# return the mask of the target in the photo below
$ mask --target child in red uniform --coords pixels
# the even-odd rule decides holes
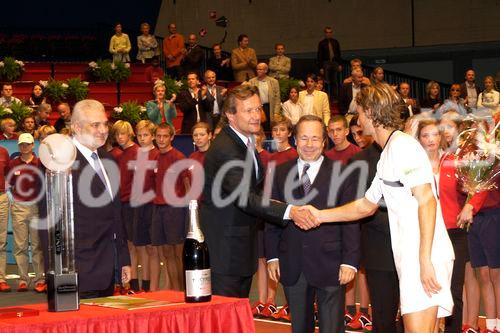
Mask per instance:
[[[123,151],[118,160],[118,165],[120,172],[120,198],[122,205],[121,210],[122,222],[126,231],[131,262],[131,273],[130,288],[134,291],[140,291],[137,272],[138,260],[136,248],[133,243],[133,217],[134,213],[130,203],[130,198],[132,190],[132,185],[134,170],[128,167],[128,163],[136,160],[139,146],[133,142],[134,136],[134,132],[130,122],[119,120],[112,126],[116,141]]]
[[[174,180],[169,176],[172,172],[171,165],[180,160],[185,159],[184,155],[172,146],[175,131],[171,125],[162,122],[157,128],[155,137],[156,143],[160,152],[158,159],[157,169],[155,171],[156,196],[154,200],[154,209],[152,227],[152,245],[157,246],[160,254],[166,262],[166,283],[167,289],[182,290],[183,281],[182,260],[183,243],[186,235],[186,230],[185,207],[175,207],[172,205],[171,198],[167,197],[167,186],[163,183],[168,182],[170,183],[175,182],[175,195],[180,198],[184,196],[189,185],[189,178],[187,170],[183,172]]]
[[[208,123],[204,122],[198,122],[193,126],[192,131],[192,136],[193,142],[197,148],[197,150],[189,155],[189,159],[192,159],[198,162],[202,165],[204,164],[205,154],[209,148],[212,137],[212,132]],[[189,169],[189,174],[190,186],[192,185],[193,179],[193,173],[198,171],[196,171],[193,164]],[[197,176],[204,177],[202,173],[203,169],[199,171],[201,173]]]
[[[44,275],[44,268],[43,257],[38,230],[36,226],[38,219],[38,209],[37,202],[41,194],[42,180],[41,165],[39,160],[33,153],[34,143],[34,139],[32,135],[28,133],[24,133],[19,136],[18,144],[20,155],[9,162],[9,168],[10,177],[7,178],[11,187],[11,191],[13,198],[11,209],[13,236],[14,234],[14,255],[18,268],[18,273],[20,277],[17,291],[27,291],[29,280],[28,274],[29,262],[28,250],[30,238],[31,240],[32,254],[32,261],[35,274],[35,291],[40,293],[46,290]]]
[[[15,132],[16,128],[16,123],[13,119],[9,118],[6,118],[0,121],[0,128],[2,132],[2,135],[0,135],[0,140],[17,140],[19,135]]]
[[[349,128],[348,123],[345,117],[341,115],[334,115],[329,121],[327,130],[329,138],[333,141],[334,147],[329,150],[325,152],[325,156],[332,160],[337,161],[341,161],[344,165],[355,154],[361,151],[359,147],[351,143],[346,139],[349,134]]]
[[[136,134],[139,145],[137,160],[134,170],[134,177],[132,185],[132,191],[130,199],[130,203],[134,210],[133,233],[133,244],[137,250],[138,258],[142,268],[142,289],[145,291],[155,291],[159,289],[160,266],[159,254],[156,247],[151,245],[151,226],[153,215],[153,200],[155,196],[155,172],[159,151],[153,144],[153,140],[156,132],[156,125],[152,122],[148,120],[141,120],[136,126]]]

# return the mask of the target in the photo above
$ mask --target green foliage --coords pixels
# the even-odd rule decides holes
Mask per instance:
[[[173,78],[167,75],[166,74],[162,80],[166,88],[166,99],[168,100],[172,98],[172,94],[174,94],[178,95],[181,90],[187,90],[188,88],[187,84],[187,80],[184,76],[181,80],[176,80]],[[155,84],[159,83],[158,80]]]
[[[66,91],[66,98],[75,102],[77,102],[86,98],[88,94],[89,89],[88,88],[88,83],[89,82],[83,81],[78,77],[74,77],[76,78],[71,78],[67,80],[67,83],[68,87]]]
[[[64,100],[66,97],[68,85],[62,81],[52,79],[48,81],[47,85],[44,90],[44,93],[47,98],[53,103],[58,103]]]
[[[112,114],[112,118],[116,120],[120,120],[127,121],[134,127],[140,120],[148,119],[145,106],[139,105],[137,101],[123,102],[120,106],[114,108]]]
[[[119,82],[127,80],[131,74],[130,65],[126,63],[119,62],[115,63],[108,59],[104,60],[99,59],[95,62],[89,62],[89,70],[93,78],[97,81],[112,82]]]
[[[283,78],[278,80],[280,88],[280,97],[282,102],[285,102],[289,97],[289,93],[292,87],[297,87],[295,88],[301,89],[301,81],[297,79],[292,78],[286,79]]]
[[[112,77],[113,81],[118,82],[125,81],[129,78],[131,74],[130,65],[127,63],[118,62],[113,64],[112,69]]]
[[[20,78],[24,70],[24,64],[22,61],[16,60],[12,57],[5,57],[0,63],[0,80],[8,82],[12,82]]]
[[[10,108],[0,108],[0,118],[9,118],[13,119],[16,123],[19,128],[21,125],[22,120],[29,115],[33,114],[33,110],[29,107],[23,104],[24,103],[14,102],[11,106]]]

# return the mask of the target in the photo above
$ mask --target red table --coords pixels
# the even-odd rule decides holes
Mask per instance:
[[[26,308],[39,309],[40,316],[8,319],[0,320],[0,333],[138,333],[142,332],[181,333],[207,333],[211,332],[230,333],[255,333],[254,323],[248,299],[241,299],[213,296],[211,303],[183,304],[136,310],[123,310],[93,306],[81,305],[80,311],[54,313],[47,311],[47,304],[37,304],[22,306]],[[183,302],[183,294],[179,292],[166,291],[141,294],[136,297],[158,300],[166,300],[174,302]]]

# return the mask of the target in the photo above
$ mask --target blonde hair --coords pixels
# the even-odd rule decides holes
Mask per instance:
[[[362,88],[356,97],[356,103],[361,106],[366,113],[367,117],[372,120],[374,125],[378,125],[390,129],[401,129],[405,121],[403,116],[407,111],[407,106],[400,96],[392,87],[385,83],[378,83]]]
[[[135,136],[134,130],[129,122],[121,120],[118,120],[118,121],[114,123],[111,129],[114,136],[117,133],[125,133],[130,136],[132,140]]]
[[[35,138],[41,140],[52,134],[56,133],[56,129],[53,126],[49,125],[42,125],[35,133]]]
[[[11,118],[5,118],[0,121],[0,127],[3,132],[5,130],[5,126],[10,125],[8,124],[16,126],[16,122]]]
[[[154,136],[156,132],[157,127],[154,123],[149,120],[142,120],[138,122],[136,126],[136,132],[138,132],[143,129],[146,129]]]

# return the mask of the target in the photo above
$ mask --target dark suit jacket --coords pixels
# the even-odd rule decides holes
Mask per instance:
[[[268,205],[262,205],[261,188],[265,173],[259,158],[259,177],[255,177],[255,172],[253,159],[247,164],[248,168],[244,172],[242,168],[234,167],[224,174],[218,188],[222,198],[227,198],[234,190],[243,190],[249,199],[241,204],[239,197],[219,208],[212,195],[212,187],[214,187],[214,180],[222,167],[229,162],[244,162],[247,155],[247,147],[230,127],[226,125],[213,142],[206,154],[205,161],[205,181],[202,204],[200,210],[200,216],[201,226],[209,248],[211,268],[213,273],[246,277],[252,276],[257,271],[257,217],[263,218],[267,221],[284,225],[288,223],[283,218],[287,205],[280,202],[273,201]]]
[[[460,90],[461,94],[460,97],[464,99],[468,96],[467,91],[466,83],[464,82],[460,84]],[[475,84],[475,88],[478,98],[481,91],[477,83]]]
[[[217,80],[233,81],[233,74],[231,65],[229,62],[229,66],[221,66],[222,61],[229,58],[223,55],[222,54],[220,59],[214,58],[216,57],[212,54],[207,61],[207,69],[214,71],[216,74]]]
[[[361,244],[362,264],[365,269],[384,271],[396,271],[395,267],[391,243],[388,213],[386,207],[381,206],[374,215],[361,220]],[[379,159],[382,150],[378,145],[374,143],[360,152],[354,155],[349,163],[356,161],[366,161],[368,164],[368,174],[366,188],[368,188],[376,174],[377,163]],[[355,171],[350,176],[353,182],[357,182],[360,179],[359,172]],[[359,197],[346,198],[352,200],[358,199]],[[364,191],[359,195],[364,196]],[[358,183],[351,183],[357,185]]]
[[[306,231],[300,230],[294,223],[290,223],[284,228],[272,225],[266,225],[265,234],[265,250],[267,259],[279,258],[279,262],[281,277],[280,282],[285,286],[293,286],[302,272],[309,284],[318,287],[335,286],[339,285],[338,277],[341,264],[347,264],[357,268],[360,256],[360,227],[358,223],[324,224],[317,228]],[[353,190],[347,184],[339,191],[339,195],[334,206],[328,206],[328,200],[334,162],[325,157],[311,188],[318,190],[318,195],[308,203],[319,209],[326,209],[346,203],[344,199],[344,192]],[[286,199],[285,183],[289,173],[293,173],[293,179],[298,180],[297,159],[284,163],[276,168],[272,197],[273,199],[282,200]],[[303,187],[299,186],[293,192],[293,197],[299,199],[304,197]]]
[[[216,85],[216,98],[208,91],[207,90],[206,100],[207,100],[205,105],[206,107],[206,111],[208,114],[212,114],[214,106],[214,103],[216,100],[219,108],[219,115],[221,115],[223,106],[225,100],[225,96],[222,96],[221,94],[224,87]]]
[[[198,94],[198,100],[192,97],[189,90],[184,90],[179,93],[176,103],[179,107],[183,113],[183,117],[181,129],[181,133],[191,133],[191,128],[195,125],[197,120],[197,116],[196,105],[198,105],[200,118],[200,121],[207,122],[207,98],[203,99],[202,100],[201,89],[199,89]]]
[[[199,78],[201,73],[201,69],[205,56],[203,49],[198,45],[196,45],[191,49],[188,48],[188,53],[184,57],[182,61],[182,68],[185,76],[189,72],[194,72],[198,74]]]
[[[353,97],[352,90],[352,83],[345,83],[347,84],[343,84],[340,91],[339,104],[341,114],[345,115],[348,112],[349,108],[351,102]],[[362,88],[366,86],[365,84],[361,84],[361,88]]]
[[[329,54],[328,39],[324,38],[326,39],[321,40],[318,45],[317,58],[317,63],[319,68],[322,68],[324,63],[330,61],[329,58]],[[335,39],[331,39],[332,44],[334,53],[333,63],[341,64],[342,59],[341,58],[341,52],[339,42]]]
[[[109,287],[114,275],[115,257],[115,245],[117,250],[119,267],[130,265],[130,259],[125,236],[120,216],[120,203],[118,194],[106,204],[100,207],[89,207],[82,199],[80,187],[90,187],[90,192],[95,197],[100,196],[106,189],[104,185],[84,156],[77,149],[77,157],[72,172],[73,184],[75,255],[76,268],[79,276],[79,292],[86,291],[104,290]],[[113,187],[119,184],[112,181],[113,175],[106,167],[106,163],[114,163],[112,156],[103,149],[99,149],[98,153]],[[92,179],[82,178],[82,172],[91,168]]]

